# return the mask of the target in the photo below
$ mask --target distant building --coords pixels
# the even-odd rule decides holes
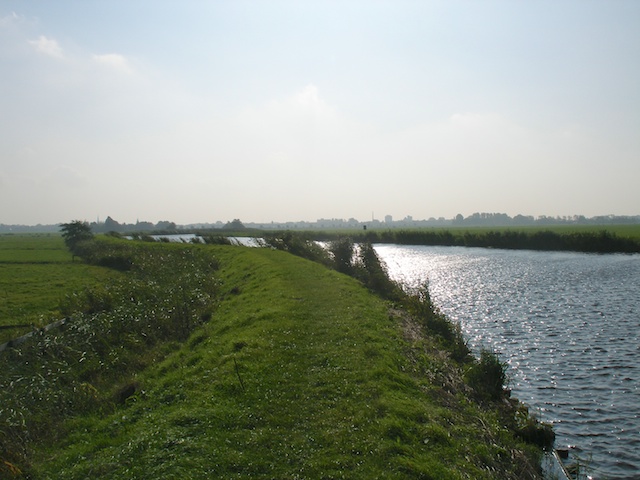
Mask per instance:
[[[386,215],[385,218],[385,223],[389,224],[393,222],[393,218],[392,215]]]

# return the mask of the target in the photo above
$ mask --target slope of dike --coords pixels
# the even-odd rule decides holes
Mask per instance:
[[[459,367],[407,317],[348,277],[315,263],[276,250],[208,245],[219,262],[219,299],[210,318],[160,362],[139,373],[133,383],[135,392],[114,409],[68,420],[55,444],[36,448],[33,464],[33,478],[183,479],[238,478],[310,479],[331,478],[519,479],[537,478],[534,449],[519,442],[496,410],[479,406],[465,387]]]

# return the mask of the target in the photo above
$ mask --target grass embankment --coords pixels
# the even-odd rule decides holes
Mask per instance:
[[[87,286],[101,284],[118,274],[113,270],[87,264],[77,260],[72,262],[72,255],[66,250],[61,236],[53,234],[31,235],[7,235],[0,235],[0,344],[31,331],[33,327],[41,327],[63,317],[61,310],[61,302],[64,297]]]
[[[54,422],[31,425],[26,417],[8,433],[24,435],[24,452],[2,451],[6,475],[20,467],[34,478],[429,478],[535,478],[535,450],[514,437],[515,413],[500,403],[478,400],[477,393],[463,382],[463,371],[472,365],[453,360],[437,338],[428,335],[424,326],[365,289],[356,279],[281,251],[223,246],[138,244],[130,268],[134,296],[121,303],[125,291],[119,290],[113,304],[86,316],[82,331],[87,335],[98,320],[113,319],[101,342],[69,345],[61,332],[54,349],[42,349],[43,343],[23,345],[10,360],[17,363],[29,356],[31,363],[65,363],[57,387],[68,391],[62,405],[69,409]],[[16,363],[3,364],[3,382],[11,381],[14,396],[20,393]],[[199,320],[148,341],[159,324],[170,330],[176,319]],[[154,348],[165,360],[132,362]],[[80,376],[76,372],[85,361],[96,363]],[[191,309],[176,317],[174,308],[186,304]],[[142,257],[154,267],[146,270],[136,263]],[[125,254],[110,257],[122,266]],[[14,408],[35,409],[28,401]],[[203,285],[205,275],[217,280]],[[6,428],[0,440],[7,441]]]

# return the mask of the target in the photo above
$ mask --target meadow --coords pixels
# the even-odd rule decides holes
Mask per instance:
[[[510,231],[522,232],[530,234],[547,231],[558,234],[570,234],[577,233],[597,235],[606,232],[619,237],[632,239],[640,241],[640,224],[621,224],[617,225],[559,225],[537,226],[507,227],[451,227],[452,232],[467,231],[473,233],[485,233],[491,231],[503,232]]]
[[[387,231],[391,231],[436,232],[448,231],[456,236],[460,236],[467,232],[472,233],[503,232],[507,232],[511,231],[516,232],[532,233],[548,231],[559,234],[581,233],[596,234],[603,232],[608,232],[617,236],[640,240],[640,224],[619,224],[617,225],[551,225],[529,226],[456,226],[428,227],[419,227],[415,228],[407,227],[397,227],[390,229],[382,225],[368,230],[378,233]],[[349,236],[357,235],[363,233],[363,229],[336,229],[332,230],[323,230],[323,232],[333,235],[337,235],[343,233]]]
[[[63,317],[60,307],[66,296],[92,285],[103,283],[110,278],[117,276],[119,272],[93,265],[89,265],[76,258],[75,262],[65,247],[62,237],[56,234],[43,234],[21,235],[5,234],[0,236],[0,344],[30,331],[35,327],[41,327]]]
[[[531,443],[541,431],[522,406],[503,390],[504,366],[490,353],[475,360],[455,337],[456,327],[434,310],[427,295],[410,299],[373,293],[383,286],[376,271],[363,274],[361,265],[337,265],[355,275],[346,275],[327,265],[290,254],[291,243],[279,243],[280,249],[137,242],[100,237],[85,250],[90,263],[120,266],[114,277],[68,297],[64,307],[73,321],[0,354],[0,475],[9,478],[127,478],[367,478],[510,479],[537,478],[541,448]],[[362,259],[373,266],[376,259]]]

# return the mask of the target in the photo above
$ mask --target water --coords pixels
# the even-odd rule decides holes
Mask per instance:
[[[640,255],[594,255],[575,253],[495,250],[471,248],[375,245],[379,256],[386,262],[392,278],[414,288],[428,282],[433,301],[450,319],[460,322],[471,347],[476,351],[483,347],[496,351],[509,365],[510,385],[514,395],[525,403],[544,421],[553,422],[557,446],[570,445],[575,447],[575,454],[589,464],[593,478],[604,479],[640,478],[640,341]]]
[[[169,234],[151,235],[151,238],[157,241],[163,240],[171,242],[186,243],[191,243],[196,238],[198,242],[202,242],[202,236],[197,234],[189,233],[181,233],[179,234]],[[226,238],[230,239],[231,244],[240,246],[257,247],[261,246],[261,239],[253,237],[239,237],[231,236]],[[124,238],[130,239],[133,237],[128,236]]]

